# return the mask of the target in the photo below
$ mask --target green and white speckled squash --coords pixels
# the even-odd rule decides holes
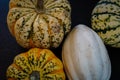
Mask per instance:
[[[8,67],[7,72],[7,80],[65,80],[65,74],[63,69],[63,65],[60,59],[55,56],[54,53],[47,49],[31,48],[33,49],[31,49],[27,52],[22,53],[18,55],[14,58],[14,62]]]
[[[93,8],[91,23],[92,21],[92,28],[95,30],[105,43],[105,44],[109,45],[113,47],[120,48],[120,0],[100,0],[97,4],[94,9]]]
[[[66,0],[10,0],[9,5],[9,10],[7,18],[7,22],[9,29],[11,33],[16,39],[17,41],[22,47],[27,48],[36,47],[45,48],[49,48],[53,47],[55,48],[59,46],[63,39],[65,34],[69,32],[71,27],[71,8],[69,2]]]

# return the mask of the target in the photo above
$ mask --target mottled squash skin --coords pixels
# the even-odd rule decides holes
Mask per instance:
[[[92,24],[92,28],[95,30],[105,43],[106,44],[112,47],[120,48],[120,0],[100,0],[97,4],[93,10],[92,15],[92,20],[91,18]]]
[[[7,72],[7,80],[65,80],[65,75],[63,69],[63,65],[62,63],[50,50],[46,49],[33,48],[28,51],[29,52],[22,53],[18,55],[14,58],[14,62],[8,67]]]
[[[55,48],[59,46],[63,39],[65,34],[66,34],[70,31],[71,27],[71,8],[69,2],[66,0],[10,0],[9,5],[9,13],[8,11],[7,21],[8,27],[11,33],[16,39],[16,40],[22,47],[27,48],[35,47],[44,48]]]

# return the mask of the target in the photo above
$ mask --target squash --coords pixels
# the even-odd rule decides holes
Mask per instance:
[[[118,0],[100,0],[96,5],[93,10],[92,12],[91,19],[92,27],[98,34],[104,42],[105,44],[111,47],[120,48],[120,1]]]
[[[27,52],[22,53],[18,55],[14,58],[14,62],[8,67],[7,72],[7,80],[65,80],[65,74],[63,70],[63,65],[60,59],[55,56],[53,52],[48,49],[41,49],[37,48],[33,48],[31,49]]]
[[[30,49],[29,48],[37,47],[42,48],[57,48],[61,43],[65,35],[70,31],[71,27],[71,8],[70,3],[66,0],[10,0],[9,5],[9,11],[7,17],[7,22],[10,33],[14,36],[18,44],[20,44],[22,47]]]
[[[110,79],[111,71],[111,64],[107,50],[101,39],[97,34],[96,32],[95,32],[91,29],[85,25],[80,24],[76,26],[75,26],[71,32],[70,33],[65,40],[65,41],[62,48],[62,59],[65,70],[67,75],[69,79],[70,80],[108,80]]]

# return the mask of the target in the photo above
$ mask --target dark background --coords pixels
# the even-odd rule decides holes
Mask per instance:
[[[5,80],[6,78],[6,70],[10,64],[11,64],[13,60],[16,55],[22,52],[27,51],[27,49],[25,49],[18,45],[15,40],[11,35],[8,29],[6,21],[8,11],[9,7],[9,0],[0,0],[0,80]],[[84,24],[90,27],[91,29],[91,23],[90,19],[91,17],[91,13],[96,4],[99,0],[69,0],[71,4],[72,11],[71,15],[72,21],[72,28],[77,25],[80,24]],[[120,75],[120,58],[119,54],[120,54],[119,48],[113,48],[109,46],[106,45],[106,47],[108,51],[111,62],[112,67],[112,71],[110,80],[120,80],[119,73]],[[56,55],[58,57],[61,59],[61,51],[63,42],[59,47],[55,49],[51,49]],[[64,40],[63,41],[64,43]]]

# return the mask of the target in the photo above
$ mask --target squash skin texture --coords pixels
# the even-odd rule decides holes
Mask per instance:
[[[13,63],[8,67],[7,72],[7,80],[33,80],[31,79],[33,75],[35,78],[35,75],[39,76],[40,79],[32,79],[35,80],[48,80],[46,79],[55,80],[65,80],[65,74],[63,69],[63,65],[60,59],[57,58],[50,50],[46,49],[33,48],[31,49],[27,52],[22,53],[16,56],[14,59]],[[34,74],[37,73],[39,74]]]
[[[91,29],[85,25],[79,24],[80,25],[75,26],[68,36],[67,37],[63,45],[62,52],[62,59],[64,66],[66,72],[69,79],[70,80],[108,80],[110,79],[111,71],[111,63],[108,55],[107,50],[102,41],[100,37]]]
[[[7,22],[10,33],[14,36],[16,40],[22,47],[27,48],[39,47],[40,48],[57,48],[61,43],[65,35],[70,31],[71,27],[71,7],[68,1],[66,0],[43,0],[43,2],[44,10],[40,12],[36,9],[37,1],[38,0],[10,0],[9,5],[9,10],[7,18]]]
[[[118,0],[100,0],[96,5],[93,10],[92,12],[91,19],[92,28],[95,30],[102,39],[106,45],[109,45],[111,47],[120,48],[120,1]]]

